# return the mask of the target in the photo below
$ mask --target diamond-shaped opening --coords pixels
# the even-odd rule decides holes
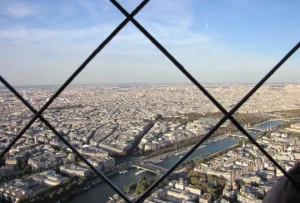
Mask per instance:
[[[57,104],[62,103],[66,106],[74,102],[82,105],[82,108],[66,109],[60,109],[59,113],[52,112],[51,117],[51,109],[45,111],[45,115],[49,114],[49,118],[58,115],[61,122],[62,126],[67,127],[62,123],[77,119],[78,123],[71,127],[74,133],[84,126],[87,128],[95,126],[87,123],[103,123],[105,125],[95,132],[87,144],[82,142],[82,136],[73,136],[73,139],[81,141],[81,145],[86,144],[90,147],[94,147],[99,148],[105,151],[114,152],[112,156],[116,158],[116,168],[120,171],[122,167],[121,163],[128,160],[121,157],[124,153],[123,149],[126,145],[121,149],[116,146],[125,138],[130,136],[135,140],[137,133],[133,134],[131,133],[143,130],[147,130],[149,124],[153,129],[152,125],[169,122],[170,127],[184,127],[188,121],[192,121],[205,114],[208,110],[199,111],[200,106],[197,95],[203,105],[209,105],[209,101],[203,96],[198,96],[202,94],[194,86],[185,84],[181,85],[177,84],[168,85],[168,82],[175,78],[183,81],[184,76],[174,68],[172,64],[167,64],[164,56],[150,49],[149,53],[140,54],[136,50],[132,53],[129,49],[121,50],[126,46],[118,47],[119,43],[124,43],[128,39],[127,34],[132,35],[132,27],[126,27],[114,41],[95,58],[79,76],[74,80],[74,84],[83,83],[97,83],[94,85],[73,85],[67,88],[61,96],[51,106]],[[140,186],[139,193],[145,190],[154,181],[149,179],[155,178],[163,173],[166,169],[157,167],[154,163],[141,162],[151,168],[159,175],[155,175],[147,172],[142,173],[135,170],[137,169],[129,170],[123,175],[117,175],[109,177],[111,181],[122,189],[134,180],[136,187],[132,186],[132,190],[126,189],[127,193],[132,194],[136,189],[139,184],[145,186]],[[108,197],[112,197],[115,193],[109,186],[102,182],[93,189],[86,191],[86,195],[79,196],[74,197],[71,201],[82,201],[87,194],[94,199],[106,201]],[[145,146],[142,140],[147,137],[148,132],[133,151],[132,162],[138,168],[142,168],[135,164],[140,159],[136,157],[148,155],[154,155],[157,149],[145,150]],[[154,54],[161,65],[160,71],[149,74],[152,69],[151,64],[147,64]],[[164,142],[160,143],[158,136],[156,142],[162,144],[161,150],[174,150],[174,143],[169,142],[163,137]],[[150,44],[144,43],[145,39],[140,42],[136,42],[136,40],[128,40],[138,44],[136,46],[145,52]],[[99,188],[106,190],[105,195],[94,192]],[[80,99],[74,101],[75,95],[77,98],[79,93]],[[215,113],[214,116],[219,119],[219,114]],[[128,65],[131,61],[135,61],[133,65]],[[214,111],[211,104],[209,111]],[[146,83],[158,83],[154,85],[149,85]],[[190,137],[185,137],[189,139],[193,137],[190,132]],[[200,112],[194,114],[195,109]],[[139,178],[146,176],[146,180]],[[108,132],[106,137],[102,134]],[[113,60],[116,56],[119,60]],[[134,54],[139,54],[137,58]],[[124,78],[124,74],[129,76]],[[84,112],[89,112],[89,116]],[[189,144],[193,144],[191,139]],[[82,147],[78,145],[78,150]],[[169,76],[164,79],[167,74]],[[181,120],[181,124],[177,121]],[[156,170],[160,170],[159,174]]]

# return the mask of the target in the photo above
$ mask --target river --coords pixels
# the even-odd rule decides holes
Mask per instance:
[[[98,202],[100,203],[108,201],[109,197],[114,195],[115,193],[106,183],[102,182],[94,186],[88,190],[84,191],[78,195],[77,195],[66,201],[67,202],[71,203],[94,202]],[[240,138],[229,138],[231,137],[207,144],[206,147],[198,149],[193,153],[190,156],[187,160],[206,155],[206,154],[216,152],[227,148],[235,144]],[[127,173],[123,174],[117,174],[108,178],[112,181],[112,182],[121,189],[127,184],[133,181],[137,181],[140,176],[152,177],[156,176],[152,173],[148,172],[143,173],[139,175],[135,175],[136,169],[130,169]],[[160,163],[157,165],[167,168],[169,168],[179,160],[179,156],[172,155],[172,156],[166,158]],[[268,121],[256,127],[265,129],[270,126],[274,127],[279,125],[283,123],[282,121]],[[254,136],[258,133],[252,132],[248,132],[253,136]]]

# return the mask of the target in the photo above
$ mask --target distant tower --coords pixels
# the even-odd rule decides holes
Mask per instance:
[[[37,134],[35,137],[35,144],[38,144]]]
[[[233,181],[233,175],[232,171],[228,172],[230,173],[230,176],[231,188],[233,188],[233,183],[234,179]]]

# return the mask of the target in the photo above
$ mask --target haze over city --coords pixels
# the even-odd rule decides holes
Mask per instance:
[[[155,0],[146,5],[135,18],[192,73],[200,82],[211,83],[225,82],[230,83],[255,83],[291,49],[297,41],[300,31],[298,24],[299,15],[297,11],[300,5],[298,1],[252,1],[244,0],[216,1],[181,0],[171,1],[159,1]],[[108,1],[49,1],[8,1],[2,0],[0,12],[0,66],[1,74],[15,85],[39,85],[60,84],[66,79],[125,17]],[[77,84],[110,83],[187,83],[187,80],[140,32],[129,22],[126,27],[111,42],[87,67],[73,83]],[[299,54],[296,53],[269,82],[298,82],[299,74]],[[122,1],[122,5],[130,12],[141,2],[136,0]]]

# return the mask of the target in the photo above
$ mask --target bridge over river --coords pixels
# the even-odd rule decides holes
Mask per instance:
[[[139,163],[135,163],[131,166],[138,168],[136,169],[143,169],[154,173],[158,173],[162,174],[166,172],[167,170],[166,168],[158,166],[148,162],[143,162]]]
[[[247,130],[260,132],[264,132],[270,130],[268,129],[255,128],[253,127],[249,127],[245,129]]]

